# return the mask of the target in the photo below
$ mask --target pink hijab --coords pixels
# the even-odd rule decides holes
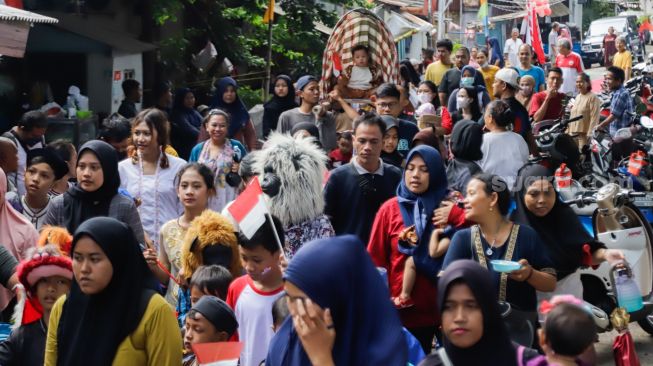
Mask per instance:
[[[23,259],[27,249],[36,246],[38,239],[38,233],[30,221],[18,212],[6,201],[7,187],[7,179],[4,171],[0,168],[0,245],[2,245],[13,254],[19,262]],[[10,291],[2,289],[0,292],[0,311],[6,307],[13,295]]]
[[[565,38],[569,40],[572,51],[573,49],[573,43],[572,38],[569,31],[565,28],[562,28],[560,31],[560,38]]]

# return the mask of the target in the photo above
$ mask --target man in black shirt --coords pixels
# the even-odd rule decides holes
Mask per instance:
[[[136,103],[141,103],[142,93],[139,82],[135,80],[131,79],[127,79],[122,83],[122,87],[125,97],[121,104],[119,108],[118,113],[124,117],[130,119],[135,117],[138,112],[136,107]]]
[[[355,234],[367,245],[376,213],[383,202],[396,195],[396,189],[401,179],[401,171],[397,168],[383,162],[380,157],[382,149],[382,142],[386,127],[384,122],[376,115],[368,114],[357,118],[354,123],[353,145],[357,153],[350,163],[340,166],[332,171],[324,189],[325,205],[324,212],[330,219],[336,234]]]

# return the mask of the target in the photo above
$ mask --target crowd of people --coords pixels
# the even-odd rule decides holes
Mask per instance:
[[[483,47],[456,47],[447,39],[438,40],[435,50],[425,48],[422,62],[401,62],[399,85],[381,81],[366,45],[352,47],[353,63],[328,95],[320,95],[320,79],[309,74],[295,79],[282,74],[273,79],[271,100],[264,105],[262,136],[256,136],[254,124],[231,76],[218,80],[210,106],[198,106],[192,89],[159,85],[155,106],[137,111],[141,86],[132,80],[124,82],[125,99],[118,112],[102,122],[99,137],[77,148],[64,140],[46,143],[48,120],[41,112],[26,112],[14,128],[0,137],[0,244],[1,320],[15,324],[10,337],[0,344],[0,365],[198,365],[193,346],[203,343],[242,341],[241,365],[564,365],[591,364],[596,332],[590,315],[578,300],[584,293],[578,269],[623,260],[623,252],[608,249],[586,232],[571,208],[558,198],[552,169],[529,163],[529,157],[538,154],[531,123],[560,117],[567,112],[584,117],[571,126],[581,147],[594,130],[607,128],[610,134],[629,124],[634,105],[623,85],[630,70],[610,65],[606,79],[613,92],[609,118],[599,121],[597,96],[591,91],[591,81],[565,34],[555,37],[550,66],[536,65],[533,49],[513,30],[503,49],[494,37]],[[271,214],[251,236],[242,231],[229,208],[255,177],[259,177]],[[546,318],[532,344],[517,344],[503,320],[499,302],[507,302],[538,329],[538,319]],[[497,272],[489,263],[497,259],[519,262],[520,268],[509,274]],[[547,314],[537,314],[542,300],[555,304]],[[351,99],[369,98],[370,109],[362,110]]]

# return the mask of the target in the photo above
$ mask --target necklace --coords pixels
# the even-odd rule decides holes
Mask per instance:
[[[159,164],[160,154],[156,160],[154,179],[154,232],[159,234],[159,197],[158,193],[159,179]],[[138,201],[144,202],[142,198],[143,188],[143,177],[144,173],[143,158],[139,151],[139,170],[138,193]],[[153,239],[153,240],[158,250],[158,239]],[[142,205],[139,205],[139,215]]]
[[[485,235],[479,225],[479,229],[488,242],[489,246],[485,252],[487,256],[492,256],[494,252],[493,249],[496,249],[496,241],[497,237],[499,234],[503,222],[500,222],[495,233],[495,235],[491,243],[489,242],[489,238]]]

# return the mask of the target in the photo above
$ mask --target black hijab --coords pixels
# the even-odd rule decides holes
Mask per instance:
[[[95,140],[85,143],[80,149],[78,155],[81,158],[86,151],[91,151],[97,158],[101,164],[104,181],[102,186],[98,190],[91,192],[83,190],[78,183],[72,187],[64,194],[63,205],[65,216],[64,224],[69,232],[74,233],[81,223],[90,218],[98,216],[107,216],[112,199],[117,193],[120,186],[120,180],[118,168],[118,161],[115,149],[106,142],[99,140]]]
[[[101,248],[113,266],[112,278],[106,288],[96,295],[87,295],[82,292],[75,277],[73,280],[70,293],[64,305],[57,332],[58,354],[57,365],[111,365],[119,345],[137,328],[150,300],[158,286],[157,282],[145,261],[133,232],[127,225],[113,218],[105,217],[96,217],[83,222],[75,233],[72,246],[73,253],[80,238],[87,236],[93,239]]]
[[[515,194],[516,208],[511,217],[514,222],[532,227],[542,239],[546,245],[548,254],[555,266],[559,279],[563,278],[580,267],[583,253],[582,249],[585,244],[602,246],[589,235],[572,209],[565,203],[560,200],[557,191],[555,204],[550,212],[545,217],[539,217],[530,212],[523,201],[529,186],[538,179],[547,179],[553,183],[553,178],[549,169],[537,164],[531,164],[524,167],[520,170],[517,181]]]
[[[447,167],[447,176],[450,189],[466,194],[466,187],[472,176],[482,172],[482,168],[475,162],[483,158],[483,154],[481,148],[483,138],[482,127],[478,124],[470,120],[462,120],[457,122],[454,126],[451,137],[451,150],[453,157]]]
[[[482,159],[483,155],[481,148],[483,137],[482,127],[478,124],[469,120],[460,120],[453,128],[451,138],[451,149],[455,158],[471,161],[477,161]]]
[[[443,309],[452,284],[463,282],[467,285],[475,298],[483,314],[483,334],[480,340],[473,346],[465,349],[460,348],[451,343],[445,336],[444,341],[444,348],[453,365],[467,365],[506,366],[517,365],[517,357],[516,352],[502,318],[496,298],[495,286],[490,273],[476,262],[471,260],[460,260],[454,262],[448,267],[438,282],[438,309]]]
[[[278,75],[275,79],[272,85],[272,91],[273,95],[270,101],[269,101],[263,106],[268,109],[279,111],[279,114],[287,110],[297,107],[297,103],[295,101],[295,92],[294,85],[291,78],[286,75]],[[283,97],[276,95],[275,90],[275,86],[277,81],[284,80],[288,87],[288,94]]]

